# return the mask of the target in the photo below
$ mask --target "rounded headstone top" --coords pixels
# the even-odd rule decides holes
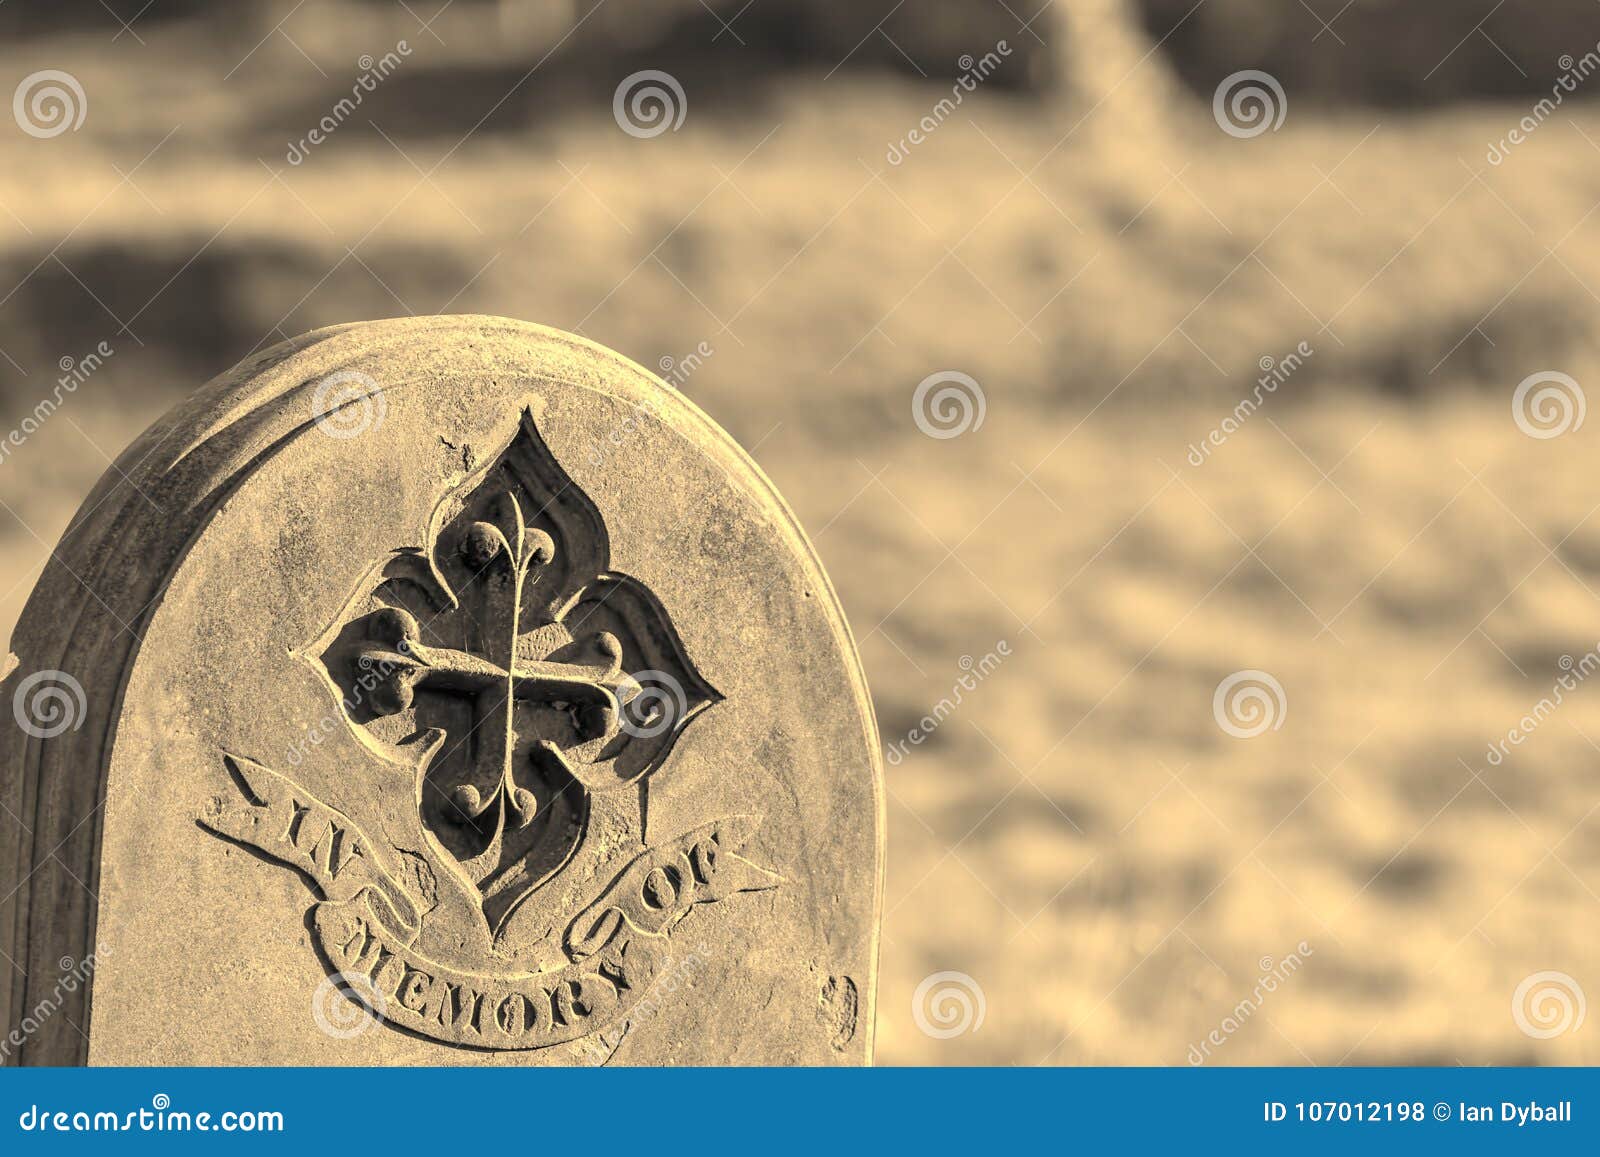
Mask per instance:
[[[881,771],[871,705],[845,620],[814,552],[770,482],[733,441],[679,392],[627,359],[576,336],[503,318],[450,317],[371,322],[317,331],[255,355],[205,387],[134,443],[83,506],[25,610],[5,691],[44,670],[81,688],[83,726],[50,736],[10,736],[20,769],[5,794],[37,817],[16,948],[31,960],[95,959],[87,1059],[100,1063],[860,1063],[870,1058],[882,859]],[[44,863],[59,832],[68,866],[94,889],[76,902]],[[25,1061],[84,1060],[82,1045],[42,1033]],[[32,992],[18,983],[9,1002],[15,1016]]]

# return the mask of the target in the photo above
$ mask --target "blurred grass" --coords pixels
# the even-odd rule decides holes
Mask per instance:
[[[220,47],[180,23],[133,52],[100,36],[0,48],[6,74],[69,67],[91,95],[84,133],[0,144],[0,341],[5,426],[48,390],[56,362],[110,340],[117,353],[46,427],[0,466],[0,620],[13,622],[48,548],[107,461],[160,411],[255,347],[338,320],[440,311],[501,313],[580,331],[647,364],[713,347],[683,390],[753,450],[815,537],[861,640],[886,742],[901,738],[998,639],[1015,652],[928,741],[890,771],[890,858],[880,1006],[880,1060],[893,1063],[1175,1063],[1254,983],[1259,960],[1312,946],[1306,967],[1218,1052],[1219,1063],[1595,1062],[1595,1028],[1540,1042],[1516,1029],[1510,995],[1528,973],[1557,968],[1600,990],[1593,926],[1600,882],[1600,713],[1586,688],[1499,768],[1483,754],[1599,636],[1600,536],[1583,478],[1593,428],[1538,442],[1511,422],[1510,391],[1531,372],[1554,369],[1594,382],[1600,114],[1573,104],[1495,169],[1482,156],[1526,110],[1518,102],[1425,113],[1290,110],[1282,131],[1247,141],[1222,135],[1201,103],[1152,105],[1141,77],[1092,110],[1027,92],[982,90],[897,168],[883,155],[949,88],[861,73],[783,75],[735,96],[691,104],[683,131],[640,142],[611,121],[611,77],[528,82],[469,134],[495,96],[418,110],[463,79],[424,50],[301,167],[281,156],[349,82],[350,26],[294,28],[331,79],[274,37],[224,80],[255,35]],[[1217,682],[1244,667],[1272,671],[1288,695],[1283,728],[1247,742],[1224,735],[1210,713]],[[909,400],[922,377],[948,368],[974,375],[988,398],[985,425],[948,442],[919,434]],[[966,971],[987,994],[981,1031],[937,1041],[912,1024],[911,994],[926,974]],[[1262,357],[1280,358],[1304,340],[1315,353],[1201,468],[1185,456],[1253,387]],[[362,51],[382,51],[391,26],[372,26]]]

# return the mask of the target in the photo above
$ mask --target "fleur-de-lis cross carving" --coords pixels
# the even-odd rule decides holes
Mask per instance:
[[[315,656],[365,744],[396,762],[416,761],[421,826],[477,887],[491,931],[530,893],[561,870],[583,839],[591,795],[633,785],[660,765],[689,719],[721,697],[695,670],[662,605],[640,581],[609,570],[609,540],[599,511],[556,463],[528,412],[507,447],[451,491],[432,513],[425,546],[397,549],[307,654]]]

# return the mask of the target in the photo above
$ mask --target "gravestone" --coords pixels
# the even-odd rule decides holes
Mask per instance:
[[[882,793],[875,724],[852,640],[829,582],[792,515],[757,467],[699,409],[634,363],[571,335],[503,319],[441,316],[319,330],[248,359],[154,426],[107,473],[71,524],[21,616],[5,681],[3,924],[9,1064],[858,1064],[870,1061],[882,866]]]

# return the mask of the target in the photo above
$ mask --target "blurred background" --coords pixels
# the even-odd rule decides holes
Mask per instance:
[[[574,330],[661,371],[746,446],[794,506],[833,575],[862,649],[889,758],[889,854],[879,1011],[879,1061],[898,1064],[1564,1064],[1600,1062],[1600,935],[1600,685],[1600,490],[1583,389],[1600,381],[1600,6],[1586,0],[500,0],[14,0],[0,8],[0,95],[16,94],[0,133],[0,635],[8,632],[68,518],[122,447],[167,408],[253,350],[331,322],[443,311],[501,314]]]

